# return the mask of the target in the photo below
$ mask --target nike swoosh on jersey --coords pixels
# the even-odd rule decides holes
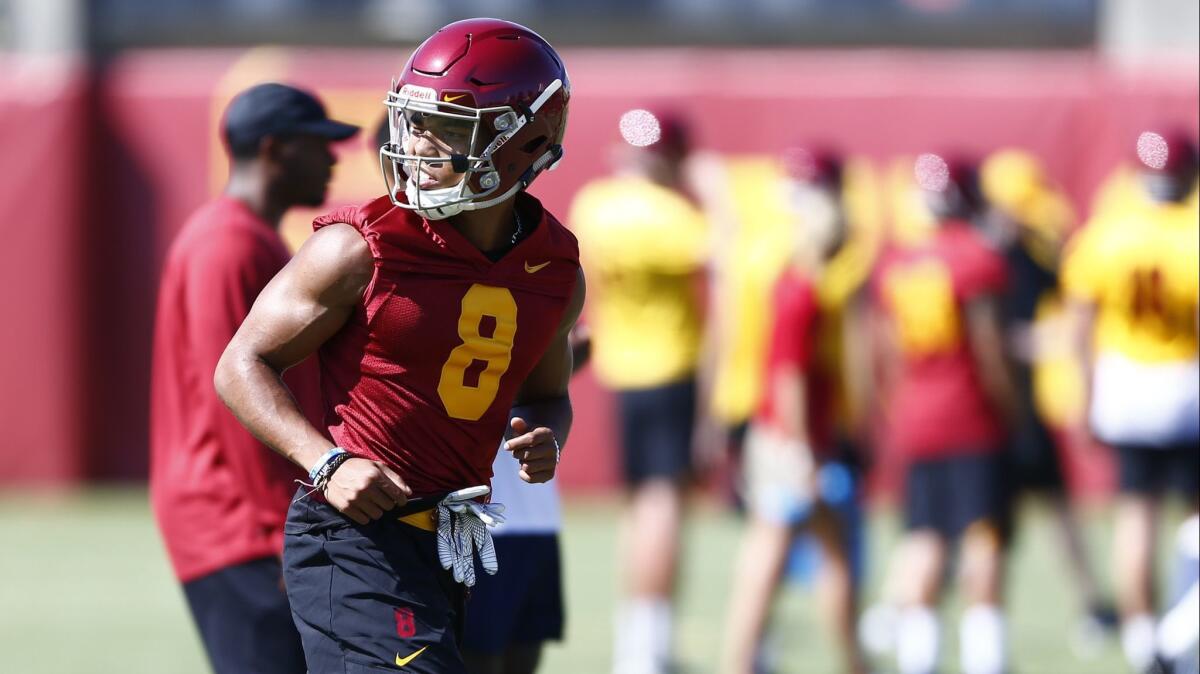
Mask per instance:
[[[423,653],[429,646],[426,646],[402,659],[398,652],[395,659],[395,663],[397,667],[404,667]]]
[[[532,274],[537,272],[549,265],[551,261],[547,261],[543,263],[537,265],[531,266],[528,261],[525,261],[524,266],[526,272]]]

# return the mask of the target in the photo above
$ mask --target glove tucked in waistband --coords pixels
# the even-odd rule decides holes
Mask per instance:
[[[491,576],[498,572],[498,560],[488,527],[504,522],[504,505],[499,503],[483,504],[472,500],[473,496],[461,495],[457,492],[446,496],[437,506],[437,545],[439,560],[444,569],[451,571],[454,580],[471,588],[476,582],[474,554],[478,551],[483,569]]]

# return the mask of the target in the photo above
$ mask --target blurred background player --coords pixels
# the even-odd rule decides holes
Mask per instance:
[[[764,386],[762,382],[771,326],[771,301],[776,280],[791,261],[796,235],[781,156],[769,155],[727,158],[699,150],[689,162],[694,184],[706,186],[698,194],[711,230],[706,337],[706,357],[711,358],[712,379],[707,414],[713,426],[711,438],[700,438],[700,452],[711,451],[713,460],[726,459],[721,489],[740,513],[742,508],[739,478],[743,445],[751,419],[759,405]]]
[[[277,230],[286,210],[296,206],[321,206],[336,160],[329,143],[353,136],[359,128],[328,119],[322,104],[308,92],[275,83],[254,86],[235,97],[225,112],[222,131],[230,162],[230,177],[223,194],[193,214],[171,246],[163,273],[156,318],[152,380],[150,496],[163,538],[214,670],[219,673],[274,672],[297,674],[307,670],[282,583],[281,555],[284,518],[300,471],[265,447],[239,424],[218,398],[211,382],[218,360],[262,289],[291,257]],[[315,363],[307,360],[287,373],[286,382],[309,419],[319,419],[320,400]]]
[[[797,223],[796,255],[776,284],[762,408],[750,427],[744,454],[743,474],[750,519],[733,581],[722,671],[736,674],[773,670],[762,640],[792,544],[800,530],[809,532],[819,543],[821,559],[819,588],[822,608],[841,651],[844,672],[867,671],[854,636],[857,576],[852,559],[857,517],[838,510],[841,501],[856,501],[856,490],[839,445],[849,426],[844,402],[846,370],[841,359],[862,354],[842,347],[852,294],[859,283],[845,283],[848,226],[843,205],[843,170],[841,158],[832,152],[812,152],[794,147],[787,158],[789,200]],[[820,478],[836,474],[845,476],[834,486]],[[831,486],[840,492],[832,499]]]
[[[1008,426],[1015,414],[1013,386],[1005,357],[1000,307],[1005,281],[1004,260],[991,250],[971,224],[984,208],[973,164],[925,153],[915,163],[916,182],[936,225],[924,241],[883,254],[872,281],[878,307],[887,430],[892,447],[908,460],[905,488],[906,530],[896,568],[900,610],[897,626],[897,661],[902,674],[927,674],[937,668],[940,639],[937,611],[948,556],[956,543],[960,586],[965,608],[960,625],[960,662],[965,674],[999,674],[1006,671],[1006,630],[1001,605],[1004,554],[1009,513],[1004,445]]]
[[[1063,280],[1076,333],[1085,385],[1084,414],[1076,423],[1079,434],[1113,447],[1119,465],[1119,490],[1113,533],[1113,573],[1121,619],[1122,648],[1131,667],[1140,672],[1152,666],[1156,657],[1154,583],[1156,530],[1160,500],[1170,490],[1178,491],[1194,512],[1200,495],[1200,374],[1197,362],[1197,309],[1200,292],[1200,212],[1196,204],[1197,152],[1194,140],[1184,135],[1144,132],[1135,143],[1142,189],[1123,200],[1110,200],[1072,241]]]
[[[1115,611],[1103,596],[1094,569],[1089,560],[1078,521],[1070,502],[1062,456],[1049,426],[1035,388],[1036,368],[1051,360],[1053,330],[1063,322],[1049,320],[1059,312],[1058,274],[1063,243],[1074,225],[1074,212],[1064,193],[1048,178],[1039,160],[1029,152],[1007,148],[990,155],[980,167],[980,187],[989,207],[978,223],[989,243],[1004,257],[1009,280],[1002,304],[1007,350],[1015,381],[1017,418],[1011,433],[1009,453],[1013,468],[1014,490],[1045,497],[1050,501],[1057,523],[1057,531],[1068,566],[1068,577],[1077,585],[1087,623],[1102,630],[1116,628]]]
[[[595,372],[601,383],[615,392],[621,433],[623,477],[630,494],[622,529],[622,558],[619,563],[623,596],[615,620],[614,673],[629,674],[664,672],[670,665],[673,633],[672,606],[679,562],[684,493],[692,473],[692,437],[699,393],[697,382],[704,328],[704,286],[709,234],[706,222],[685,182],[685,163],[690,150],[689,128],[677,114],[636,109],[623,114],[619,128],[626,143],[617,149],[618,174],[589,184],[576,196],[569,221],[580,239],[581,255],[592,279],[593,297],[588,321],[593,331]]]
[[[565,621],[565,608],[559,535],[562,525],[560,498],[557,481],[532,485],[519,477],[520,465],[509,452],[499,451],[493,464],[491,500],[503,504],[505,521],[492,530],[497,556],[505,562],[493,576],[480,572],[466,605],[463,642],[464,659],[470,674],[531,674],[537,670],[545,642],[562,640]],[[590,357],[591,342],[588,328],[580,323],[570,333],[574,373],[587,364]]]

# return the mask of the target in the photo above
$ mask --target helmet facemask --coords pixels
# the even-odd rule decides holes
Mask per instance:
[[[557,145],[541,157],[506,190],[496,195],[505,181],[495,162],[495,154],[525,127],[536,112],[563,84],[555,79],[527,110],[519,111],[510,106],[476,108],[438,100],[434,89],[407,84],[397,88],[394,84],[386,99],[391,141],[380,149],[381,168],[389,196],[394,205],[416,211],[427,219],[438,220],[454,216],[463,211],[484,209],[507,200],[529,184],[539,172],[562,154]],[[443,147],[455,144],[438,136],[436,129],[453,129],[460,140],[462,152],[430,157],[404,153],[417,124],[433,135]],[[423,169],[447,163],[463,177],[457,184],[442,188],[422,189],[420,185]],[[407,203],[397,197],[402,189],[406,193]]]

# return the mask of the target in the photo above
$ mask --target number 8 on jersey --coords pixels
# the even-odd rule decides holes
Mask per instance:
[[[494,401],[498,391],[501,377],[509,369],[517,324],[517,305],[510,291],[504,288],[474,283],[463,296],[458,324],[458,333],[461,343],[451,351],[442,368],[437,390],[448,415],[453,418],[474,421],[480,419]]]

